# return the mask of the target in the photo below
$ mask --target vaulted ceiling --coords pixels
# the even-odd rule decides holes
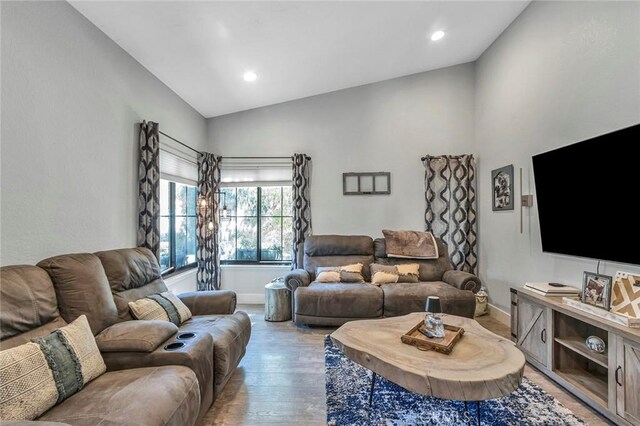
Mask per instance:
[[[375,2],[365,1],[341,2],[319,1],[315,2],[263,1],[256,2],[140,1],[70,1],[72,5],[156,76],[205,117],[216,116],[472,61],[478,58],[527,5],[529,1],[483,1]],[[246,82],[242,77],[249,71],[256,72],[257,80]],[[444,31],[446,35],[437,41],[431,41],[434,31]]]

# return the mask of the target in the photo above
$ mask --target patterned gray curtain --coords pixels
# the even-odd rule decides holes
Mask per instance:
[[[216,195],[220,187],[220,158],[208,153],[198,153],[198,196],[197,223],[197,247],[196,256],[198,268],[197,273],[197,290],[202,291],[220,289],[220,263],[218,245],[218,233],[219,225],[218,204],[219,200]]]
[[[477,266],[477,235],[475,161],[472,154],[459,156],[425,156],[423,162],[425,169],[425,189],[426,209],[425,214],[426,230],[431,232],[448,244],[449,254],[455,269],[475,274]]]
[[[159,170],[159,123],[143,121],[140,126],[139,141],[139,168],[138,222],[137,245],[151,250],[159,260],[160,235],[159,222],[160,213],[159,188],[160,175]]]
[[[293,241],[292,264],[292,269],[296,269],[302,266],[304,241],[312,232],[310,198],[310,166],[311,158],[304,154],[294,154],[292,158],[293,162],[293,186],[292,190],[293,196]]]

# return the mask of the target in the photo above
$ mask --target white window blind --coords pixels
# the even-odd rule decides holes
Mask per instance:
[[[286,159],[227,159],[223,157],[221,164],[221,178],[222,186],[228,187],[249,186],[287,186],[292,184],[292,160]]]
[[[165,143],[161,140],[160,155],[160,174],[162,179],[168,180],[190,185],[197,185],[198,175],[197,160],[195,156],[185,153]]]

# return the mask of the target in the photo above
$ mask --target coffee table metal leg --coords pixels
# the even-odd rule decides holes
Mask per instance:
[[[372,405],[374,389],[376,377],[376,373],[374,372],[372,372],[372,378],[370,390],[369,401],[369,406],[371,406]]]

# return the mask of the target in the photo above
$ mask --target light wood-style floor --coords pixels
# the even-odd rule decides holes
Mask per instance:
[[[282,322],[265,322],[263,305],[242,305],[237,308],[248,313],[252,321],[252,334],[247,353],[225,388],[203,420],[202,425],[225,425],[229,426],[244,425],[326,425],[325,381],[324,376],[324,336],[331,333],[335,328],[325,328],[297,326],[290,321]],[[527,364],[524,375],[542,387],[545,391],[559,399],[561,403],[590,425],[604,425],[609,424],[603,418]],[[509,328],[492,318],[485,316],[477,319],[484,326],[497,334],[508,337]]]

